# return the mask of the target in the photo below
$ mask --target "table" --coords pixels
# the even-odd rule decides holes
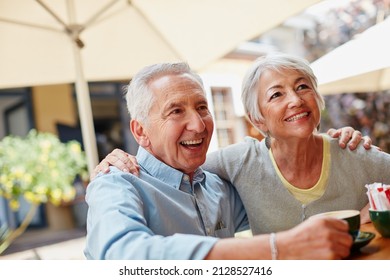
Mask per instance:
[[[361,225],[360,230],[366,232],[371,232],[376,234],[375,238],[367,245],[363,247],[358,250],[353,250],[351,254],[347,259],[356,260],[381,260],[390,259],[390,238],[384,238],[377,232],[372,223]]]

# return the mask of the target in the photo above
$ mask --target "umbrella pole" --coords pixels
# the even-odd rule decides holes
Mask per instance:
[[[83,141],[84,148],[87,160],[88,171],[90,175],[98,163],[98,156],[96,140],[96,134],[95,134],[90,95],[87,81],[86,81],[84,76],[80,50],[83,46],[83,42],[79,38],[79,33],[83,30],[83,26],[76,24],[74,1],[70,0],[66,1],[69,19],[69,24],[67,24],[51,9],[41,0],[37,0],[38,3],[64,27],[64,30],[68,35],[72,43],[72,45],[74,56],[76,80],[75,84],[76,88],[76,94]]]
[[[75,64],[76,76],[76,84],[75,82],[78,108],[83,139],[83,143],[86,154],[89,174],[91,174],[94,169],[98,163],[98,156],[96,140],[96,134],[95,134],[90,95],[87,82],[84,77],[82,63],[81,58],[80,47],[73,41],[73,48]]]

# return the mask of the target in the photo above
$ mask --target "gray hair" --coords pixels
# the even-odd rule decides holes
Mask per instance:
[[[282,53],[272,53],[262,57],[258,58],[252,65],[247,72],[244,78],[242,86],[242,101],[247,115],[251,117],[250,122],[264,135],[266,135],[264,131],[259,130],[253,123],[252,120],[257,121],[261,120],[264,118],[260,111],[258,104],[258,90],[260,85],[259,83],[262,73],[268,70],[278,71],[287,70],[295,70],[300,72],[306,77],[308,77],[313,86],[315,93],[315,98],[320,111],[325,108],[325,103],[323,97],[318,93],[317,86],[317,80],[308,62],[302,58]]]
[[[127,88],[126,99],[128,111],[132,119],[135,119],[145,124],[147,124],[148,115],[154,101],[154,97],[153,93],[150,89],[149,86],[152,81],[160,77],[170,75],[185,75],[190,79],[198,83],[203,90],[205,92],[202,80],[199,75],[192,71],[188,64],[184,62],[180,62],[178,63],[160,63],[147,66],[140,70],[131,80]]]

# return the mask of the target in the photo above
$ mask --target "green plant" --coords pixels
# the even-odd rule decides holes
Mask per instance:
[[[76,192],[73,185],[75,178],[79,175],[83,179],[87,178],[86,160],[84,152],[81,149],[81,145],[76,141],[70,141],[62,144],[56,135],[49,133],[42,133],[32,129],[25,138],[14,136],[7,136],[0,141],[0,195],[4,197],[8,200],[11,209],[16,210],[19,208],[19,199],[22,195],[25,200],[31,203],[31,207],[22,224],[14,231],[9,230],[0,235],[0,254],[8,247],[11,242],[25,230],[33,217],[37,207],[42,203],[50,202],[57,206],[63,203],[71,202],[75,198]]]

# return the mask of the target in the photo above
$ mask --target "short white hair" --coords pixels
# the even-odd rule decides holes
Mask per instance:
[[[247,72],[243,80],[242,89],[242,100],[246,114],[250,116],[250,120],[255,127],[266,137],[266,133],[254,125],[253,121],[259,121],[264,118],[260,111],[258,104],[258,93],[260,78],[263,73],[268,70],[278,71],[287,70],[295,70],[301,73],[308,78],[312,84],[315,94],[315,98],[320,111],[325,108],[325,103],[323,97],[318,93],[317,86],[317,80],[308,62],[302,58],[287,54],[279,53],[272,53],[263,57],[259,57],[252,65]]]
[[[190,79],[198,83],[204,92],[205,92],[202,80],[199,75],[192,71],[188,64],[184,62],[179,62],[177,63],[162,63],[150,65],[143,68],[134,76],[127,87],[126,99],[128,111],[131,118],[139,121],[142,123],[147,124],[148,115],[154,101],[154,96],[149,87],[150,82],[160,77],[170,75],[186,75]]]

